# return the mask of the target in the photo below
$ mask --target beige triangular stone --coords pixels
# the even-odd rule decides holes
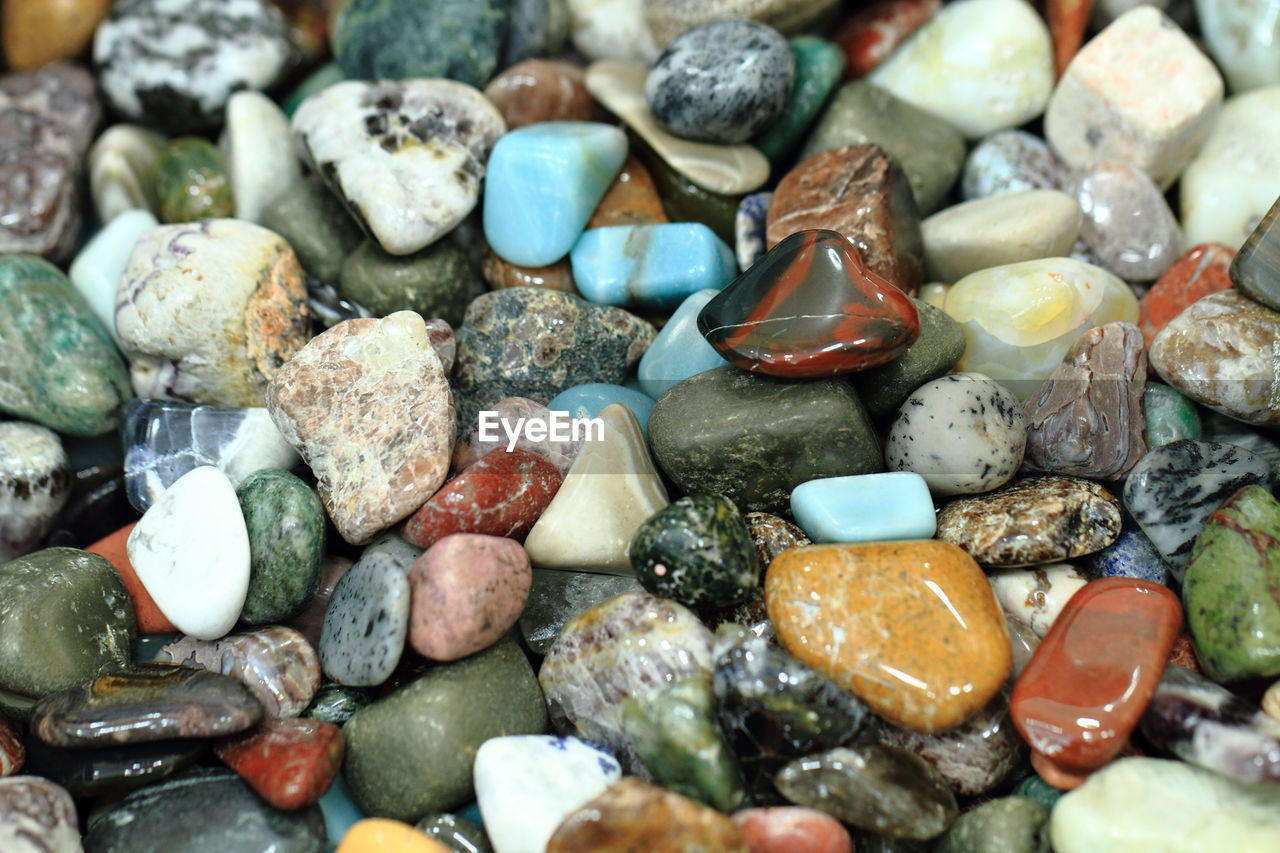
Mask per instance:
[[[628,554],[631,539],[642,523],[669,504],[668,496],[651,459],[643,433],[634,415],[620,403],[607,406],[599,415],[604,424],[603,437],[586,441],[556,495],[526,538],[525,547],[535,567],[569,569],[625,575],[632,574]]]

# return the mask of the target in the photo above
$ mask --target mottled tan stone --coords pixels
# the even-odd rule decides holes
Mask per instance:
[[[484,94],[504,117],[509,131],[535,123],[551,121],[591,121],[598,117],[599,107],[585,86],[583,70],[569,61],[537,58],[522,61],[506,69],[493,78],[484,89]]]
[[[400,311],[381,319],[345,320],[315,338],[275,375],[267,389],[267,406],[276,425],[309,464],[317,478],[320,497],[340,534],[351,544],[366,544],[380,531],[414,512],[441,486],[447,473],[457,422],[446,375],[430,341],[426,324],[416,312]]]
[[[626,777],[613,784],[606,791],[571,813],[558,827],[546,847],[547,853],[580,853],[584,851],[712,851],[719,853],[747,853],[748,849],[737,827],[728,817],[693,800],[633,777]]]

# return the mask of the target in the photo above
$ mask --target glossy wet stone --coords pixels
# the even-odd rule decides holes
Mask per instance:
[[[1235,492],[1209,515],[1194,544],[1184,580],[1183,593],[1191,634],[1207,675],[1221,682],[1280,674],[1280,604],[1272,592],[1280,569],[1280,504],[1262,485],[1250,484]]]
[[[956,800],[941,777],[922,759],[897,748],[874,745],[852,748],[841,747],[793,761],[778,773],[775,781],[780,791],[792,802],[831,813],[846,823],[890,837],[924,841],[936,837],[947,829],[957,814]]]
[[[1203,430],[1200,417],[1195,406],[1186,396],[1164,384],[1148,381],[1145,387],[1143,400],[1146,419],[1146,438],[1148,447],[1152,449],[1182,439],[1201,439]]]
[[[1228,247],[1215,243],[1205,243],[1192,248],[1173,262],[1140,300],[1138,324],[1148,345],[1163,328],[1181,312],[1204,296],[1229,288],[1232,284],[1229,274],[1236,253]]]
[[[35,550],[52,527],[56,516],[70,497],[73,477],[61,442],[55,433],[44,427],[18,421],[0,423],[0,558],[6,561]]]
[[[990,134],[976,144],[965,160],[964,174],[961,184],[963,197],[968,200],[1038,189],[1063,189],[1069,173],[1042,138],[1021,130],[1005,130]]]
[[[367,812],[410,821],[466,803],[472,797],[472,767],[476,749],[491,737],[544,732],[548,712],[532,670],[519,646],[510,638],[464,660],[436,667],[352,717],[342,729],[348,746],[342,772],[359,806]],[[438,732],[449,732],[445,739]]]
[[[782,553],[768,565],[764,597],[781,645],[797,658],[849,689],[885,719],[918,732],[938,732],[958,724],[990,700],[1009,673],[1011,651],[1002,614],[986,580],[974,561],[956,547],[932,541],[854,545],[812,545]]]
[[[665,213],[652,176],[634,152],[630,153],[587,222],[586,229],[625,225],[660,224],[669,221]]]
[[[493,849],[488,840],[485,830],[472,821],[447,813],[424,817],[414,826],[430,838],[437,841],[456,853],[493,853]]]
[[[0,780],[0,844],[16,853],[66,853],[81,850],[76,808],[68,792],[50,781],[36,776],[24,775]]]
[[[1232,263],[1230,271],[1231,280],[1243,293],[1274,310],[1280,310],[1280,198],[1257,226]]]
[[[324,821],[317,807],[294,812],[281,812],[262,799],[230,769],[201,768],[138,790],[108,808],[90,826],[84,840],[86,850],[95,853],[129,853],[133,851],[241,849],[269,849],[285,853],[321,853],[325,848]],[[185,815],[182,821],[173,821],[174,814]]]
[[[245,780],[271,805],[281,810],[294,810],[315,803],[331,786],[340,768],[344,745],[341,729],[333,725],[311,719],[272,719],[243,734],[219,741],[214,747],[215,754]]]
[[[1126,508],[1169,564],[1176,577],[1181,580],[1196,539],[1209,516],[1228,498],[1246,485],[1268,483],[1270,469],[1265,459],[1239,446],[1185,439],[1163,445],[1150,451],[1132,470],[1124,486],[1123,497]]]
[[[1164,273],[1183,250],[1183,239],[1177,221],[1164,198],[1161,189],[1139,168],[1123,160],[1105,160],[1077,169],[1065,190],[1075,197],[1084,213],[1080,234],[1107,268],[1126,280],[1150,281]]]
[[[454,0],[438,0],[425,4],[402,0],[354,0],[343,5],[332,41],[335,56],[346,77],[356,79],[450,78],[476,86],[483,85],[497,69],[503,34],[506,28],[506,4],[491,2],[465,3]]]
[[[928,485],[923,477],[913,472],[892,472],[813,480],[799,485],[792,491],[791,508],[797,522],[814,541],[824,543],[905,540],[931,538],[935,530],[935,513]]]
[[[605,745],[622,762],[624,769],[643,766],[623,727],[623,702],[630,696],[644,697],[657,683],[670,683],[684,677],[708,673],[712,666],[712,636],[692,612],[677,603],[641,592],[623,594],[571,618],[548,653],[538,674],[553,730]]]
[[[282,626],[272,626],[262,630],[243,634],[233,634],[210,642],[181,637],[164,645],[156,655],[156,662],[170,662],[234,677],[244,684],[259,701],[267,718],[297,717],[310,703],[320,685],[320,666],[315,650],[297,630]]]
[[[260,721],[264,710],[248,689],[235,679],[215,673],[175,665],[152,664],[133,667],[113,675],[100,676],[87,684],[48,696],[32,710],[31,729],[43,742],[60,747],[88,747],[149,742],[184,737],[208,738],[241,731]]]
[[[207,752],[209,741],[204,739],[168,740],[147,743],[91,748],[80,747],[64,748],[52,747],[30,733],[26,740],[27,772],[44,777],[63,787],[75,797],[109,796],[154,783],[192,764]]]
[[[318,690],[311,703],[301,716],[340,726],[358,711],[372,703],[373,697],[369,691],[363,688],[346,686],[331,682],[324,682]]]
[[[438,317],[453,325],[460,323],[467,304],[485,290],[481,281],[457,240],[447,236],[410,255],[389,255],[375,240],[366,240],[347,256],[337,277],[338,292],[346,299],[365,307],[374,316],[384,316],[400,310],[414,310],[425,318]]]
[[[325,517],[322,505],[314,490],[297,477],[284,471],[263,469],[250,476],[236,489],[250,543],[250,571],[249,586],[239,619],[249,625],[278,623],[298,613],[318,590],[324,557]]]
[[[1074,596],[1045,637],[1015,685],[1011,706],[1014,723],[1033,748],[1058,766],[1074,772],[1090,772],[1111,760],[1121,750],[1154,692],[1182,620],[1182,609],[1175,595],[1163,586],[1126,578],[1106,578],[1090,583]]]
[[[597,304],[627,306],[651,310],[673,310],[688,296],[702,289],[720,290],[733,280],[737,271],[732,250],[707,227],[699,223],[663,223],[648,225],[626,225],[589,229],[575,243],[570,254],[574,281],[584,297]]]
[[[510,131],[534,123],[553,121],[591,121],[597,117],[598,107],[585,87],[582,68],[566,60],[535,58],[529,58],[508,66],[485,85],[484,94],[501,112]]]
[[[1056,563],[1029,568],[994,569],[988,575],[993,591],[1011,622],[1016,621],[1028,627],[1039,638],[1043,638],[1075,593],[1088,583],[1090,577],[1069,563]]]
[[[794,81],[784,106],[774,121],[756,135],[752,142],[770,161],[775,170],[785,163],[789,154],[798,146],[843,74],[845,60],[838,45],[814,36],[802,35],[789,39],[789,45],[794,61]]]
[[[1120,502],[1107,490],[1093,482],[1071,477],[1048,476],[1022,479],[994,492],[977,497],[957,499],[947,504],[938,518],[938,538],[962,548],[979,562],[989,566],[1024,566],[1070,559],[1092,553],[1110,545],[1119,534],[1121,526]]]
[[[801,482],[822,477],[873,473],[884,469],[880,449],[863,406],[846,380],[834,378],[795,383],[726,366],[695,375],[670,388],[654,406],[648,427],[655,460],[680,489],[690,494],[722,494],[744,511],[786,511],[791,490]],[[791,415],[782,422],[770,413],[785,410]]]
[[[727,853],[746,853],[747,849],[738,830],[726,816],[680,795],[629,776],[615,783],[603,793],[566,817],[551,837],[546,847],[547,853],[571,853],[582,850],[715,850]]]
[[[110,0],[55,0],[51,2],[34,2],[30,0],[18,0],[5,5],[3,12],[3,49],[9,67],[19,71],[31,71],[59,60],[71,60],[80,54],[92,39],[94,31],[110,10]]]
[[[344,835],[335,853],[373,853],[377,851],[395,851],[399,853],[445,853],[450,849],[431,839],[424,833],[402,821],[376,817],[362,819],[352,825]]]
[[[731,818],[740,830],[749,853],[851,853],[853,849],[849,832],[833,817],[815,809],[793,806],[776,806],[744,809],[734,813]]]
[[[620,594],[642,591],[638,581],[633,577],[601,574],[589,572],[534,569],[532,573],[532,585],[519,619],[521,633],[526,643],[535,654],[546,655],[568,621],[587,610]]]
[[[1039,802],[1026,797],[1003,797],[983,804],[959,817],[937,846],[938,853],[980,853],[987,850],[1000,850],[1009,853],[1047,853],[1050,849],[1048,834],[1049,810]]]
[[[630,544],[629,553],[631,566],[640,582],[648,591],[692,607],[729,605],[745,599],[759,584],[761,569],[740,512],[732,502],[720,496],[686,496],[663,509],[640,526]]]
[[[173,141],[160,156],[157,165],[156,185],[160,203],[160,219],[166,223],[184,223],[210,218],[231,217],[235,212],[235,201],[225,161],[216,147],[200,137],[183,137]]]

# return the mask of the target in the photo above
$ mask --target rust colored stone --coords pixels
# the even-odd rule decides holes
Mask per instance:
[[[1139,324],[1148,348],[1156,335],[1171,320],[1189,306],[1203,297],[1232,287],[1229,271],[1236,252],[1228,247],[1217,243],[1205,243],[1193,247],[1172,264],[1139,301]]]
[[[898,162],[876,145],[856,145],[832,149],[805,160],[783,177],[776,190],[767,215],[766,234],[769,249],[790,235],[803,230],[824,229],[839,232],[857,248],[868,268],[910,295],[924,282],[923,247],[919,216],[909,183]]]
[[[846,75],[850,78],[858,78],[870,73],[901,43],[931,18],[942,6],[941,0],[883,0],[861,9],[852,16],[837,30],[832,38],[844,51],[846,58]]]
[[[635,155],[631,153],[612,182],[587,223],[587,229],[620,225],[662,224],[670,221],[665,213],[652,176]]]
[[[311,719],[270,719],[246,733],[218,741],[214,747],[215,754],[238,774],[260,795],[275,808],[286,810],[298,809],[316,803],[331,786],[340,768],[344,751],[344,741],[341,730],[332,724]]]
[[[501,113],[509,130],[540,122],[581,120],[590,121],[598,117],[599,107],[586,88],[582,68],[563,60],[534,58],[522,61],[504,70],[491,80],[484,90],[485,95]]]
[[[550,265],[542,267],[525,267],[516,265],[504,260],[486,246],[481,262],[481,271],[483,276],[493,289],[502,289],[527,286],[541,287],[568,293],[575,295],[580,295],[573,278],[570,261],[567,257]]]
[[[1168,663],[1181,666],[1201,675],[1204,675],[1200,662],[1195,650],[1194,643],[1189,632],[1183,630],[1176,638],[1169,654]]]
[[[128,557],[126,548],[128,537],[137,523],[133,522],[89,546],[84,550],[105,557],[120,575],[133,603],[139,634],[160,634],[177,632],[177,628],[161,611],[136,574]]]
[[[1046,0],[1044,10],[1052,39],[1056,76],[1060,77],[1083,43],[1084,37],[1093,7],[1093,0]]]
[[[702,850],[723,853],[749,853],[740,831],[727,816],[685,797],[633,777],[625,777],[564,819],[547,844],[546,853],[580,853],[584,851],[695,851]]]
[[[741,833],[750,853],[852,853],[853,847],[849,833],[836,818],[812,808],[794,806],[745,809],[734,814],[730,817]]]

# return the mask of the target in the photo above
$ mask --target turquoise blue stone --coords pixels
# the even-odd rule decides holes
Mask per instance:
[[[552,411],[567,411],[572,418],[596,418],[607,405],[619,403],[627,407],[635,416],[646,435],[649,416],[655,401],[644,393],[621,385],[602,383],[589,383],[572,387],[555,396],[546,406]]]
[[[324,818],[326,833],[331,845],[338,844],[356,822],[367,817],[354,801],[353,796],[342,775],[338,774],[330,788],[318,802]]]
[[[640,360],[638,368],[638,379],[640,386],[647,395],[655,400],[672,386],[694,375],[728,364],[706,340],[697,327],[697,319],[704,306],[717,294],[717,290],[708,288],[693,293],[684,300],[659,332]]]
[[[890,472],[810,480],[797,486],[791,493],[791,509],[798,524],[815,543],[846,543],[922,539],[932,538],[937,527],[933,502],[924,478],[912,472]]]
[[[499,258],[520,266],[542,267],[560,260],[569,252],[627,156],[628,146],[625,134],[615,126],[592,122],[543,122],[520,128],[500,137],[488,160],[483,201],[483,226],[486,240]]]
[[[575,282],[584,297],[598,304],[672,310],[691,294],[705,288],[721,290],[736,278],[737,262],[733,250],[703,223],[681,223],[615,226],[586,230],[573,247],[570,257]]]

